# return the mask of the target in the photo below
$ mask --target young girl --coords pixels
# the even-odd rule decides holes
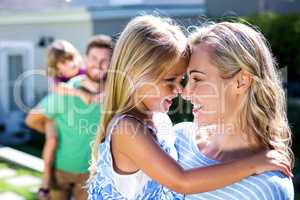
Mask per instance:
[[[117,42],[113,55],[107,82],[105,103],[99,132],[94,143],[92,164],[91,169],[92,175],[89,181],[89,199],[172,199],[181,198],[181,195],[172,192],[161,185],[180,193],[193,193],[202,192],[226,186],[253,174],[263,172],[267,170],[281,170],[290,175],[287,159],[276,151],[271,152],[277,155],[269,157],[269,152],[265,152],[240,160],[211,167],[191,169],[187,171],[180,167],[173,158],[168,155],[172,149],[157,131],[158,127],[154,126],[153,117],[155,112],[167,112],[175,96],[181,92],[180,81],[185,73],[189,54],[186,43],[186,38],[179,28],[168,19],[151,16],[139,16],[130,21]]]
[[[80,55],[74,46],[70,42],[63,40],[57,40],[50,46],[48,50],[47,61],[47,66],[46,71],[48,76],[51,77],[51,83],[50,89],[52,92],[70,95],[79,96],[86,104],[90,103],[92,96],[88,93],[81,90],[73,89],[64,84],[72,78],[78,75],[84,74],[84,70],[80,68],[82,65],[82,60]],[[42,199],[48,198],[49,189],[51,180],[51,174],[54,156],[57,143],[56,130],[55,124],[53,120],[48,120],[45,125],[46,139],[45,144],[43,150],[44,168],[44,172],[43,176],[42,185],[38,193],[39,198]]]

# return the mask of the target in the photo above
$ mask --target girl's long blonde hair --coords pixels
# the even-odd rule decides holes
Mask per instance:
[[[251,74],[253,79],[244,102],[241,107],[240,114],[239,125],[244,129],[247,134],[255,133],[255,137],[265,148],[272,149],[283,149],[293,162],[293,154],[291,150],[291,131],[287,120],[285,92],[284,92],[280,75],[276,68],[276,63],[271,53],[271,51],[265,38],[260,32],[255,30],[249,26],[240,23],[222,22],[221,23],[211,24],[202,27],[198,27],[189,37],[189,42],[190,46],[198,45],[203,43],[212,48],[211,59],[213,63],[217,66],[220,71],[220,75],[224,78],[228,78],[232,77],[238,72],[243,69]]]
[[[154,82],[162,78],[174,64],[186,51],[187,44],[186,37],[177,25],[170,19],[148,15],[136,17],[130,21],[121,34],[116,44],[113,54],[108,74],[105,92],[106,97],[104,103],[104,107],[101,118],[99,130],[93,143],[92,152],[92,161],[90,169],[92,176],[96,169],[96,162],[98,159],[99,144],[105,139],[106,133],[106,129],[113,116],[117,114],[123,113],[135,108],[136,104],[135,95],[136,88],[147,81]]]

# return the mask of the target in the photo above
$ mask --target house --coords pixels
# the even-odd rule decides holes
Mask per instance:
[[[90,0],[0,0],[0,67],[1,71],[0,76],[0,124],[5,124],[5,134],[11,134],[17,132],[22,129],[24,114],[44,96],[48,93],[48,86],[47,77],[45,76],[44,67],[46,60],[46,50],[48,45],[55,39],[65,39],[71,41],[83,55],[86,43],[91,36],[97,34],[108,34],[117,39],[119,34],[132,17],[142,13],[156,13],[177,18],[181,24],[190,24],[197,16],[205,14],[204,0],[153,0],[149,2],[145,0],[102,0],[102,1]]]
[[[207,0],[206,3],[206,10],[208,15],[213,16],[224,16],[229,15],[244,16],[266,11],[271,11],[280,13],[284,14],[294,12],[300,12],[300,1],[298,0]]]

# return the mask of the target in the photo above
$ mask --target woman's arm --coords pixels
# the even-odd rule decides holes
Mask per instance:
[[[221,188],[239,181],[244,178],[259,172],[270,170],[280,170],[288,174],[289,170],[287,166],[279,160],[265,153],[228,163],[221,164],[208,167],[197,168],[190,170],[185,170],[173,159],[164,152],[152,137],[150,132],[137,124],[136,120],[126,118],[118,124],[113,133],[112,138],[112,147],[114,150],[130,159],[137,167],[144,171],[147,175],[161,184],[177,192],[187,194],[204,192]]]

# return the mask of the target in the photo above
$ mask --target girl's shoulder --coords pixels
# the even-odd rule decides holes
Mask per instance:
[[[138,130],[136,129],[138,126],[145,125],[145,123],[140,119],[139,118],[129,114],[118,114],[113,117],[108,125],[108,128],[109,134],[122,132],[126,132],[129,134],[134,130]]]
[[[177,161],[177,155],[176,150],[174,145],[175,143],[175,137],[172,128],[172,123],[170,119],[167,114],[159,113],[155,113],[153,116],[153,124],[145,123],[143,120],[129,114],[125,114],[119,115],[114,116],[108,125],[106,138],[110,141],[112,136],[118,144],[117,146],[119,147],[126,143],[130,138],[131,143],[133,139],[137,141],[143,143],[150,138],[149,136],[156,141],[156,142],[160,147],[163,151],[171,156]]]
[[[171,134],[172,130],[172,123],[168,115],[163,113],[154,113],[153,115],[152,122],[154,123],[148,123],[142,119],[130,114],[118,114],[114,116],[111,120],[109,124],[110,129],[114,130],[122,128],[128,128],[132,127],[137,128],[137,126],[148,129],[155,133],[155,135],[158,131],[160,135],[163,134]]]
[[[106,134],[105,141],[109,142],[109,144],[112,137],[113,135],[115,139],[116,138],[121,138],[117,136],[126,136],[128,139],[137,135],[138,134],[142,134],[148,133],[154,131],[154,129],[143,122],[143,120],[138,118],[138,117],[128,114],[117,114],[112,117],[112,118],[108,124],[106,130]]]

